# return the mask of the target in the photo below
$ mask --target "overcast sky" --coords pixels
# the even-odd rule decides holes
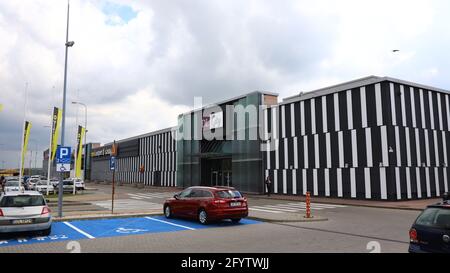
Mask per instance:
[[[202,96],[205,102],[213,102],[256,90],[274,91],[280,94],[280,99],[303,91],[307,91],[370,75],[390,76],[450,90],[450,34],[450,1],[369,1],[353,0],[307,1],[183,0],[177,1],[71,0],[69,39],[76,42],[69,52],[66,143],[73,145],[76,141],[76,106],[69,104],[75,100],[88,104],[88,142],[103,143],[176,125],[178,114],[188,110],[193,106],[193,96]],[[0,117],[0,167],[18,167],[22,125],[24,114],[32,124],[29,149],[38,150],[37,165],[42,166],[42,151],[48,146],[50,117],[53,106],[62,106],[65,29],[67,2],[60,0],[28,0],[12,1],[0,0],[0,104],[4,105]],[[79,107],[78,122],[84,124],[84,109]],[[28,82],[28,105],[25,110],[25,88]],[[402,50],[394,54],[393,49]]]

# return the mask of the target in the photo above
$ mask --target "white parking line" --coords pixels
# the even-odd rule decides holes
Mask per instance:
[[[87,233],[76,227],[68,222],[62,222],[65,224],[78,232],[83,235],[90,239],[95,239],[95,237]]]
[[[175,226],[180,227],[191,230],[195,230],[195,228],[193,228],[186,226],[175,224],[170,222],[157,219],[150,217],[144,217],[147,219],[160,222]]]
[[[315,203],[311,203],[311,206],[314,206],[328,208],[343,208],[348,206],[342,205],[329,204]],[[287,203],[290,205],[297,204],[301,204],[305,205],[305,203],[304,202],[301,202],[297,203]]]
[[[306,210],[306,207],[302,207],[289,205],[276,205],[271,207],[275,208],[285,209],[302,210],[302,211]],[[315,209],[313,208],[312,208],[310,209]],[[320,207],[319,210],[321,209]]]
[[[249,210],[261,211],[265,212],[276,213],[283,213],[280,211],[275,211],[263,209],[253,208],[255,207],[250,207]]]
[[[296,210],[280,208],[272,206],[252,206],[252,208],[263,209],[277,211],[292,212],[296,212],[299,210]]]

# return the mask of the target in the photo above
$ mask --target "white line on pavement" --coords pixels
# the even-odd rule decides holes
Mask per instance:
[[[271,210],[261,209],[250,207],[249,210],[261,211],[265,212],[276,213],[283,213],[280,211],[273,211]]]
[[[195,230],[195,228],[193,228],[186,226],[175,224],[170,222],[157,219],[150,217],[144,217],[147,219],[160,222],[175,226],[180,227],[191,230]]]
[[[325,207],[332,208],[339,208],[337,207],[341,208],[346,207],[348,206],[342,205],[327,204],[317,203],[311,203],[311,206]],[[287,203],[290,205],[295,204],[299,204],[299,203]],[[301,204],[305,204],[304,202],[300,202],[300,205]]]
[[[295,212],[299,210],[297,208],[296,210],[290,209],[280,208],[273,206],[252,206],[252,208],[263,209],[278,211],[291,212]]]
[[[275,205],[270,207],[277,208],[287,209],[302,210],[306,210],[306,208],[304,207],[293,206],[285,205]]]
[[[62,222],[65,224],[78,232],[83,235],[90,239],[95,239],[95,237],[87,233],[76,227],[68,222]]]

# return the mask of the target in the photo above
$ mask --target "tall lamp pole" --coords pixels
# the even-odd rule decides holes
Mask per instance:
[[[84,156],[83,173],[83,180],[87,179],[86,178],[87,157],[88,155],[86,137],[88,131],[87,128],[87,105],[81,102],[79,102],[73,101],[72,104],[82,105],[84,107],[85,111],[85,124],[84,129],[85,127],[84,142],[85,147],[84,152]]]
[[[68,52],[68,48],[73,46],[74,42],[68,40],[69,30],[69,16],[70,4],[68,0],[67,11],[67,23],[66,32],[65,55],[64,77],[63,94],[63,102],[62,115],[61,138],[61,146],[64,146],[65,127],[66,105],[66,98],[67,76],[67,68]],[[62,217],[63,194],[63,174],[61,171],[58,187],[58,217]]]
[[[47,196],[49,195],[49,191],[51,172],[51,163],[52,141],[52,126],[42,126],[45,128],[50,128],[50,140],[48,152],[48,158],[47,175],[47,187],[46,194]],[[53,120],[53,115],[52,117],[52,122]],[[43,167],[44,169],[44,166]]]

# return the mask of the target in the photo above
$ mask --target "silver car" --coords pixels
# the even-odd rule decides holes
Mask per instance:
[[[8,180],[5,184],[4,191],[7,192],[17,192],[24,191],[25,189],[23,185],[20,185],[19,181],[17,180]]]
[[[23,192],[6,192],[0,196],[0,233],[33,231],[39,231],[42,235],[46,236],[50,235],[51,231],[52,219],[49,208],[42,194],[35,191],[27,191]]]
[[[50,194],[53,194],[55,191],[53,186],[50,182],[47,186],[47,180],[40,180],[39,183],[38,181],[34,187],[34,190],[39,192],[43,194],[45,194],[47,193],[47,189]]]

